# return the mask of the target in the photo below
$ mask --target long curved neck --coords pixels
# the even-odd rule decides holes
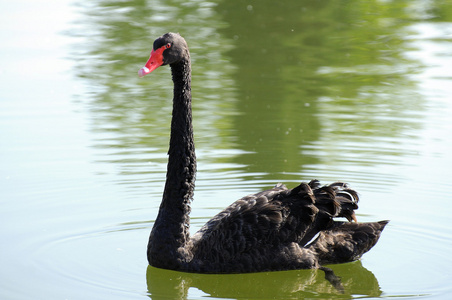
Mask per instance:
[[[162,202],[162,206],[169,206],[173,222],[179,220],[184,225],[181,229],[186,240],[188,235],[190,204],[193,197],[196,169],[196,161],[192,121],[191,98],[191,70],[189,58],[176,64],[171,65],[174,88],[173,108],[171,126],[171,132],[169,149],[168,153],[169,157],[167,169],[167,177]]]
[[[191,103],[191,70],[189,53],[186,58],[171,66],[174,89],[174,93],[170,140],[166,182],[161,205],[150,238],[148,246],[148,259],[150,264],[157,267],[172,269],[179,269],[181,264],[186,263],[189,259],[189,254],[185,247],[189,240],[189,222],[190,204],[193,197],[196,169],[196,160],[193,133]]]

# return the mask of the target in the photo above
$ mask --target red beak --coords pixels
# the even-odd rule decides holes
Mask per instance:
[[[163,64],[163,52],[166,48],[164,46],[156,50],[152,49],[150,57],[149,59],[143,68],[141,68],[138,72],[138,76],[142,77],[150,73],[156,69]]]

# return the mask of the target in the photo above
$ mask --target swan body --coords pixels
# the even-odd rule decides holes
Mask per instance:
[[[193,136],[191,105],[191,74],[190,55],[187,44],[179,34],[168,33],[155,40],[149,60],[139,72],[140,77],[147,75],[162,65],[170,65],[174,84],[174,92],[167,176],[160,209],[149,238],[147,256],[150,266],[180,271],[206,273],[239,273],[317,268],[324,270],[328,279],[329,269],[322,267],[323,264],[351,262],[358,259],[375,245],[388,221],[357,223],[354,210],[358,208],[358,194],[344,183],[338,182],[323,187],[316,179],[289,189],[281,183],[271,189],[241,198],[216,215],[191,237],[189,233],[189,214],[194,188],[196,169],[196,160]],[[334,217],[345,217],[349,222],[335,221]]]

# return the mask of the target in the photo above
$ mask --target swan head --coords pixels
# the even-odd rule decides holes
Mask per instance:
[[[170,33],[165,34],[158,38],[154,41],[153,46],[149,60],[146,62],[145,66],[138,71],[138,75],[142,77],[150,73],[162,65],[173,64],[178,62],[185,58],[189,58],[188,46],[184,38],[177,33]]]

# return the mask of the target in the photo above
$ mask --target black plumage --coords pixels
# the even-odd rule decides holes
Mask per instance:
[[[191,71],[189,50],[185,41],[179,34],[169,33],[155,40],[150,59],[139,73],[142,77],[162,65],[170,64],[174,86],[174,93],[167,177],[160,209],[149,239],[147,255],[150,266],[189,272],[212,273],[239,273],[314,268],[322,268],[333,285],[335,280],[329,269],[322,267],[323,264],[348,262],[359,259],[362,255],[375,245],[388,221],[368,223],[345,222],[333,221],[337,217],[343,217],[350,221],[356,221],[354,210],[358,208],[358,194],[344,183],[339,182],[323,186],[316,180],[306,183],[302,183],[290,190],[280,183],[271,189],[239,199],[207,222],[197,233],[190,237],[189,230],[190,203],[193,197],[196,168],[196,160],[193,135],[191,104]]]

